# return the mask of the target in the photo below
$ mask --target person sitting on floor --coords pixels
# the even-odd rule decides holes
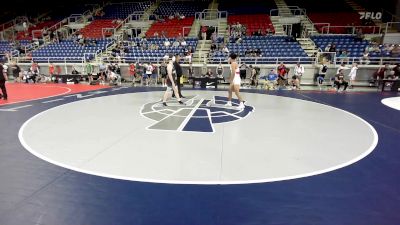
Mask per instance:
[[[347,91],[346,90],[348,86],[348,82],[344,80],[344,74],[341,72],[336,75],[335,76],[335,81],[334,83],[336,87],[336,91],[340,92],[340,88],[343,84],[344,88],[343,91]]]

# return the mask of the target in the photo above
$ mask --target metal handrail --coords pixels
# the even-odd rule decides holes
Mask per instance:
[[[393,24],[399,24],[400,26],[400,22],[387,22],[385,28],[385,34],[388,33],[389,25],[391,28]]]
[[[228,17],[228,11],[220,11],[216,9],[206,9],[201,12],[196,12],[195,15],[195,19],[198,20],[213,20],[210,15],[210,19],[207,19],[207,15],[209,15],[211,13],[217,13],[217,19],[226,18]]]
[[[381,34],[381,27],[379,26],[333,26],[329,25],[327,26],[323,26],[321,30],[321,33],[324,34],[329,34],[331,28],[352,28],[352,33],[350,34],[356,34],[356,30],[359,28],[373,28],[372,34],[376,34]],[[326,33],[323,32],[326,30]],[[376,33],[376,29],[378,32]],[[368,34],[370,34],[369,32]]]

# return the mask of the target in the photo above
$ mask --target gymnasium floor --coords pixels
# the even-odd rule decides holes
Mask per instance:
[[[398,225],[400,220],[400,140],[400,95],[396,93],[352,90],[346,93],[337,93],[317,90],[289,91],[242,90],[247,106],[242,110],[223,106],[226,101],[226,90],[199,90],[183,89],[187,105],[182,107],[172,100],[166,109],[159,104],[164,88],[128,87],[80,86],[70,85],[51,88],[37,85],[34,98],[16,94],[26,86],[15,84],[10,90],[9,104],[0,103],[0,225],[36,224],[41,225],[118,225],[122,224],[205,225],[253,225],[257,224],[288,225]]]

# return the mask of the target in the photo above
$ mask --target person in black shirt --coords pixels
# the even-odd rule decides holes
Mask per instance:
[[[180,61],[180,56],[181,55],[177,54],[175,56],[175,61],[173,63],[174,68],[176,72],[176,78],[177,76],[176,84],[178,91],[179,96],[180,98],[184,98],[186,97],[182,96],[181,89],[181,79],[183,72],[182,73],[182,68],[179,63]],[[175,93],[174,92],[173,97],[175,97]]]
[[[335,80],[334,84],[336,85],[336,90],[339,91],[340,91],[340,88],[343,84],[344,88],[343,91],[347,91],[346,90],[348,86],[348,82],[344,80],[344,76],[342,72],[340,72],[336,75],[335,76]]]
[[[12,66],[13,71],[12,69],[14,78],[16,81],[17,82],[22,82],[21,75],[20,77],[21,69],[16,63]]]
[[[163,106],[169,106],[167,105],[167,101],[171,96],[171,92],[177,95],[178,95],[177,98],[179,104],[184,105],[186,104],[180,100],[182,99],[179,96],[177,88],[175,84],[175,74],[177,74],[176,67],[175,69],[174,63],[172,59],[173,58],[170,54],[168,58],[169,62],[167,66],[167,74],[168,72],[167,81],[167,88],[163,96],[162,102]],[[179,60],[179,56],[177,56],[176,59]]]
[[[211,77],[213,77],[213,73],[210,67],[205,75],[205,77],[213,78]]]
[[[8,78],[7,74],[2,70],[4,70],[3,65],[4,64],[0,63],[0,88],[2,92],[2,94],[0,94],[0,99],[3,98],[5,100],[7,100],[8,97],[6,88],[5,83],[8,79]]]

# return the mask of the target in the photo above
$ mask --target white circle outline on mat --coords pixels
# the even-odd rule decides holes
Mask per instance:
[[[131,181],[155,183],[170,184],[183,184],[206,185],[224,185],[245,184],[264,183],[282,181],[295,179],[309,177],[326,173],[346,167],[359,161],[371,153],[377,145],[378,141],[378,135],[373,126],[359,116],[339,108],[317,102],[300,99],[281,96],[277,96],[280,97],[294,99],[302,101],[310,102],[328,107],[330,107],[348,114],[358,119],[367,125],[371,130],[373,134],[373,140],[371,146],[363,153],[357,157],[347,162],[328,168],[307,173],[276,178],[249,180],[236,181],[238,180],[228,181],[196,181],[174,180],[151,179],[141,178],[136,178],[96,172],[75,167],[53,160],[37,152],[26,143],[23,137],[23,132],[28,123],[37,117],[53,109],[75,103],[76,101],[54,107],[46,110],[35,115],[26,121],[21,127],[18,133],[18,137],[24,148],[32,154],[41,159],[55,165],[78,172],[108,178]],[[92,99],[100,98],[105,96],[100,96]],[[247,93],[250,94],[261,94],[259,93]],[[137,94],[141,92],[133,92]],[[134,93],[126,93],[130,95]]]
[[[391,97],[389,98],[385,98],[381,100],[381,103],[388,107],[389,107],[396,110],[400,110],[400,97]],[[395,100],[398,99],[398,104],[396,104],[397,102],[394,104],[393,104],[392,100]]]

